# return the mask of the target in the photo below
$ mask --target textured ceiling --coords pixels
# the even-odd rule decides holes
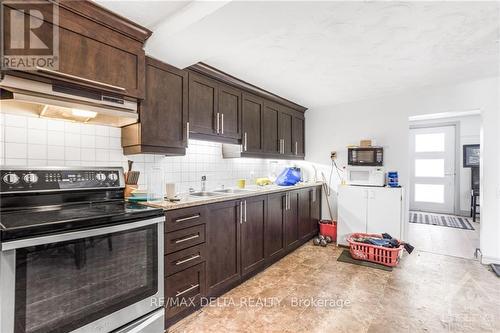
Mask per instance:
[[[301,2],[230,2],[187,24],[173,34],[161,28],[168,27],[168,20],[157,23],[154,38],[148,42],[147,49],[155,56],[180,67],[202,61],[252,83],[309,107],[335,104],[389,94],[418,87],[469,80],[499,74],[499,3],[494,2]]]
[[[177,1],[155,0],[154,1],[148,0],[93,0],[97,3],[123,16],[128,18],[137,23],[142,25],[147,28],[152,29],[160,22],[189,4],[190,1]]]

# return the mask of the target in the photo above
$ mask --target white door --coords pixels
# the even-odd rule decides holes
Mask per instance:
[[[366,188],[354,186],[340,186],[338,192],[338,208],[337,243],[341,245],[348,245],[346,238],[350,233],[366,233],[367,227],[367,205],[368,191]]]
[[[416,128],[410,130],[410,150],[411,154],[410,171],[411,192],[410,193],[410,209],[413,210],[449,214],[454,214],[455,191],[454,193],[455,181],[455,126],[445,126],[441,127]]]
[[[367,233],[387,233],[396,238],[401,239],[401,221],[402,192],[402,188],[373,188],[368,190],[368,204]]]

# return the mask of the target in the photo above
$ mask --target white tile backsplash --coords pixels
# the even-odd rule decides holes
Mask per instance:
[[[191,140],[185,156],[166,157],[159,155],[134,155],[124,156],[121,147],[121,129],[112,127],[69,122],[51,119],[45,119],[0,113],[0,164],[15,165],[46,166],[121,166],[125,168],[129,159],[134,161],[133,169],[142,172],[138,182],[141,187],[147,187],[148,175],[152,168],[162,168],[166,182],[173,182],[177,184],[177,191],[184,192],[191,188],[200,189],[202,175],[207,176],[207,188],[215,188],[221,185],[230,186],[235,186],[237,179],[244,178],[248,180],[252,177],[267,177],[275,168],[279,172],[290,161],[274,161],[259,159],[222,159],[222,144],[202,141]]]

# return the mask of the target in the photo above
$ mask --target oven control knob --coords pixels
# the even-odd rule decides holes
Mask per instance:
[[[106,179],[106,175],[103,173],[97,173],[95,176],[96,180],[100,181],[104,181]]]
[[[38,176],[36,174],[32,173],[25,174],[23,178],[26,183],[31,184],[36,183],[38,180]]]
[[[17,184],[19,180],[19,176],[18,176],[14,173],[8,173],[3,176],[3,180],[5,183],[10,185]]]
[[[109,180],[114,182],[115,181],[118,179],[118,175],[114,173],[110,173],[108,176],[108,178]]]

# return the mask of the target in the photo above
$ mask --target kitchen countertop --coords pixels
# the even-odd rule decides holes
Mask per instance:
[[[301,183],[293,186],[279,186],[275,185],[259,186],[251,186],[244,188],[248,192],[240,193],[226,193],[219,196],[205,197],[195,197],[188,194],[188,193],[179,195],[180,201],[174,202],[166,200],[157,203],[145,202],[141,204],[153,207],[161,208],[166,211],[214,203],[232,200],[255,196],[299,189],[323,185],[322,182],[309,182],[305,183]],[[206,192],[212,192],[211,190]]]

